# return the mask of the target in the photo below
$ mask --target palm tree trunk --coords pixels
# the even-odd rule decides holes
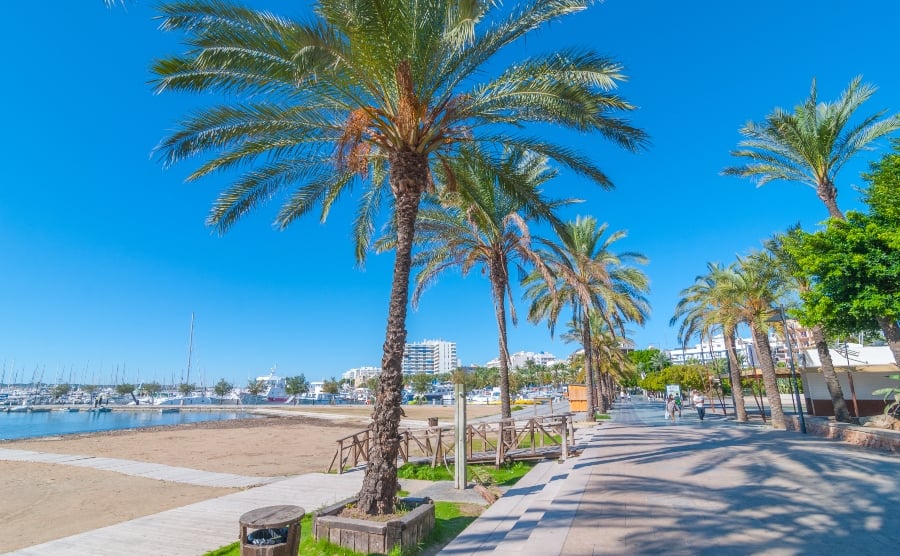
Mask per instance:
[[[782,429],[786,429],[786,425],[776,378],[774,363],[771,356],[771,349],[766,332],[753,325],[751,327],[752,333],[757,350],[757,355],[759,362],[771,414],[771,420],[773,428]]]
[[[828,182],[828,183],[819,184],[817,188],[817,196],[822,200],[825,205],[830,217],[840,220],[845,220],[845,217],[839,208],[836,201],[837,193],[837,188],[832,183]]]
[[[510,371],[507,338],[507,329],[504,294],[505,290],[504,280],[495,264],[491,265],[490,274],[495,310],[495,316],[498,328],[499,359],[500,367],[499,372],[500,376],[501,418],[511,418],[510,387],[509,375]]]
[[[900,365],[900,328],[895,320],[883,317],[879,317],[876,319],[883,332],[896,364]]]
[[[600,370],[598,368],[596,372],[599,376],[595,376],[595,382],[598,386],[597,411],[601,413],[607,413],[609,409],[609,400],[607,395],[606,380],[605,382],[606,374]],[[594,361],[599,362],[599,357],[594,357]]]
[[[584,359],[586,383],[586,394],[587,416],[587,421],[593,421],[595,417],[596,405],[592,357],[590,328],[588,316],[585,314],[582,319],[582,341],[584,348]]]
[[[405,325],[408,305],[412,247],[415,230],[415,222],[424,185],[427,181],[427,159],[419,153],[401,152],[390,155],[390,183],[395,199],[395,221],[397,232],[395,259],[382,366],[372,417],[372,444],[357,506],[369,515],[393,514],[395,498],[399,490],[397,475],[397,460],[399,452],[399,424],[401,415],[402,385],[402,359],[407,335]]]
[[[745,406],[741,381],[741,368],[735,352],[734,333],[733,329],[723,330],[723,338],[725,343],[728,360],[734,403],[734,408],[737,422],[746,422],[748,419]]]
[[[840,422],[852,422],[853,420],[846,405],[841,386],[838,379],[822,327],[817,325],[812,328],[812,334],[820,360],[824,380],[833,404],[835,419]]]

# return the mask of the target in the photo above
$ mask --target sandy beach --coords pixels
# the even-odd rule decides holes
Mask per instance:
[[[214,421],[176,426],[2,442],[0,448],[123,459],[210,471],[262,477],[289,476],[313,472],[325,472],[336,450],[336,440],[365,429],[372,407],[293,407],[264,418],[228,421]],[[234,489],[203,487],[130,476],[112,472],[52,464],[0,461],[0,552],[13,550],[231,493]],[[424,421],[429,417],[438,417],[441,423],[452,423],[453,408],[436,406],[403,406],[407,419]],[[469,419],[499,413],[497,406],[469,406]],[[298,413],[338,413],[347,417],[343,419],[320,419]]]

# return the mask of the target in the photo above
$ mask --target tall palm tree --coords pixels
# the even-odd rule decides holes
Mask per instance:
[[[768,335],[770,324],[768,320],[774,314],[776,303],[784,294],[784,279],[771,257],[766,252],[756,252],[745,258],[740,258],[734,274],[734,280],[728,286],[731,290],[728,295],[737,301],[738,314],[741,320],[749,326],[756,350],[756,354],[762,375],[771,414],[772,426],[783,430],[786,426]]]
[[[826,207],[831,218],[845,219],[838,207],[836,177],[841,168],[859,152],[869,149],[872,142],[900,129],[900,114],[881,119],[885,110],[866,117],[859,123],[849,123],[855,113],[876,91],[875,86],[861,83],[861,77],[855,77],[836,103],[819,103],[816,81],[813,80],[809,97],[791,113],[777,107],[762,123],[748,122],[740,132],[747,138],[740,142],[738,150],[732,151],[732,155],[749,161],[742,165],[726,168],[722,173],[754,179],[759,187],[771,181],[780,180],[798,182],[812,187]]]
[[[391,195],[390,216],[398,232],[380,381],[373,410],[373,443],[359,499],[359,509],[370,514],[392,513],[399,486],[396,470],[402,384],[401,362],[405,341],[411,258],[416,218],[422,194],[435,189],[434,168],[447,166],[466,143],[499,150],[514,147],[533,150],[607,188],[611,181],[589,158],[561,145],[520,131],[529,124],[546,123],[601,136],[630,151],[644,146],[646,135],[616,115],[633,107],[610,92],[623,77],[619,65],[589,50],[560,50],[500,67],[493,65],[498,53],[541,27],[587,8],[591,0],[526,0],[511,9],[489,0],[319,0],[305,23],[216,0],[187,0],[161,6],[161,29],[185,33],[189,51],[154,63],[156,90],[225,94],[226,104],[200,110],[185,119],[158,147],[167,166],[198,155],[204,160],[188,179],[195,180],[220,171],[237,176],[214,203],[207,222],[222,233],[241,217],[272,197],[287,193],[275,224],[282,228],[320,206],[323,220],[338,199],[362,188],[355,226],[358,260],[363,261],[383,199]]]
[[[683,344],[692,336],[699,335],[702,341],[704,336],[709,337],[714,327],[718,326],[722,331],[729,367],[729,371],[737,420],[743,422],[747,420],[747,416],[741,383],[741,367],[736,355],[734,337],[740,318],[738,301],[735,296],[736,290],[733,286],[736,278],[733,267],[725,267],[717,263],[707,263],[707,273],[696,278],[694,284],[682,290],[673,316],[670,322],[672,326],[680,320],[679,337]]]
[[[556,221],[554,211],[572,201],[549,201],[540,196],[541,186],[558,173],[547,165],[547,158],[519,151],[509,152],[499,164],[491,161],[482,153],[470,151],[466,157],[457,160],[451,169],[456,183],[453,191],[445,190],[440,197],[427,197],[417,217],[416,252],[413,257],[413,267],[421,269],[417,275],[412,299],[413,307],[417,305],[424,290],[447,270],[458,269],[464,277],[475,268],[489,279],[498,332],[499,362],[502,417],[511,418],[510,389],[510,362],[508,346],[506,300],[509,299],[509,316],[514,326],[518,322],[510,283],[510,266],[515,265],[521,274],[526,272],[524,264],[541,269],[541,261],[533,250],[529,221]],[[396,236],[393,232],[375,245],[378,250],[393,248]]]
[[[545,248],[541,250],[541,259],[551,272],[550,277],[533,272],[526,280],[525,297],[530,300],[529,321],[547,320],[551,333],[564,307],[570,307],[581,331],[585,357],[588,415],[592,417],[597,406],[596,379],[591,336],[591,312],[596,311],[608,328],[624,337],[625,323],[643,324],[650,311],[645,295],[649,290],[649,281],[646,275],[633,264],[646,264],[647,258],[638,253],[626,252],[617,254],[611,251],[613,244],[627,236],[624,231],[614,232],[605,237],[608,226],[605,222],[599,225],[593,217],[579,217],[573,222],[568,222],[560,231],[560,244],[544,242]]]
[[[796,225],[789,228],[786,234],[776,234],[765,242],[764,246],[792,288],[799,293],[808,292],[812,286],[809,275],[801,268],[798,262],[785,247],[785,241],[790,241],[800,233],[800,226]],[[840,422],[850,422],[854,420],[850,415],[834,365],[825,335],[824,328],[820,325],[816,325],[811,328],[811,332],[820,360],[824,379],[831,398],[836,420]],[[788,331],[784,331],[785,341],[789,341]]]

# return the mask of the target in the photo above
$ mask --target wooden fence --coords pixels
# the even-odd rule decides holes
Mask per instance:
[[[505,419],[492,423],[477,423],[466,426],[466,461],[472,463],[494,462],[495,466],[520,460],[556,458],[564,460],[573,453],[574,425],[571,413],[517,420]],[[400,432],[399,460],[406,464],[413,458],[427,459],[433,467],[453,461],[455,457],[455,427],[431,426],[423,429],[407,429]],[[372,445],[372,431],[368,429],[337,440],[338,447],[327,472],[343,472],[367,462]]]

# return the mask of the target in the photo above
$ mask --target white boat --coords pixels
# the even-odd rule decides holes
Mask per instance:
[[[275,375],[274,369],[266,376],[257,377],[256,381],[264,384],[260,394],[254,395],[247,392],[242,392],[240,396],[242,404],[263,404],[267,403],[282,404],[287,403],[290,398],[286,389],[286,382],[285,378]]]
[[[213,398],[203,394],[193,394],[186,396],[182,395],[178,395],[158,398],[154,403],[155,406],[187,406],[208,405],[212,405],[214,402]]]

